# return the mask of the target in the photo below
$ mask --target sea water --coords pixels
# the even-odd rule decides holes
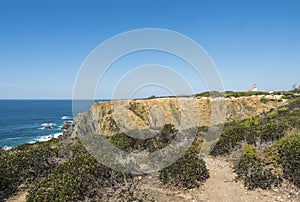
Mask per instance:
[[[46,141],[54,137],[57,137],[63,134],[63,130],[60,129],[65,123],[67,121],[73,121],[72,106],[72,100],[0,100],[0,147],[7,149],[13,146],[19,145],[23,143],[31,143],[39,141]]]

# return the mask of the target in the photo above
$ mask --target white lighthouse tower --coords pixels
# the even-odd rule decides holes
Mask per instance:
[[[251,91],[257,91],[257,85],[255,83],[253,86],[253,90]]]

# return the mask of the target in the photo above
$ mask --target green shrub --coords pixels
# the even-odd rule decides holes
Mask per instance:
[[[280,160],[279,160],[282,165],[284,174],[284,177],[297,186],[300,187],[300,134],[295,134],[281,139],[277,142],[276,146],[279,157]]]
[[[115,171],[100,164],[89,154],[81,152],[71,159],[55,168],[51,174],[41,181],[35,183],[33,187],[29,190],[29,194],[27,197],[27,201],[82,201],[87,200],[100,201],[109,195],[119,187],[117,186],[124,184],[126,182],[131,180],[131,176]],[[108,188],[112,191],[105,190],[105,188]]]
[[[6,153],[6,151],[2,148],[0,146],[0,157]]]
[[[177,133],[178,131],[173,124],[166,124],[158,134],[153,137],[148,139],[144,139],[134,138],[124,133],[119,133],[110,137],[110,142],[120,149],[128,152],[137,151],[141,151],[146,150],[150,152],[153,152],[159,149],[163,148],[171,142]],[[134,136],[138,135],[140,134],[134,134],[136,135]]]
[[[272,187],[272,185],[277,186],[281,184],[282,180],[280,176],[273,173],[271,168],[268,168],[263,161],[258,155],[256,150],[254,146],[249,145],[248,144],[245,148],[244,153],[243,155],[234,169],[237,174],[237,180],[242,180],[244,183],[245,187],[246,187],[251,190],[257,188],[267,189]]]
[[[220,155],[228,154],[237,146],[241,143],[245,143],[250,144],[256,146],[256,142],[263,143],[274,142],[285,136],[289,131],[295,128],[300,128],[300,98],[294,98],[290,100],[288,105],[279,108],[259,117],[256,117],[247,119],[228,122],[224,124],[224,128],[221,135],[217,141],[215,145],[210,154],[215,156]]]
[[[39,146],[19,146],[24,150],[13,149],[0,157],[0,198],[4,198],[17,191],[18,187],[21,183],[30,184],[38,178],[45,177],[50,171],[53,168],[58,164],[56,160],[58,152],[58,148],[53,148],[47,143],[39,144]]]
[[[270,122],[263,125],[260,125],[258,128],[259,132],[258,134],[262,141],[265,142],[272,141],[276,141],[278,140],[286,134],[288,130],[292,128],[289,123],[285,121],[280,121],[274,120]]]
[[[210,97],[214,98],[219,97],[223,97],[224,95],[224,93],[216,91],[210,91],[208,92],[209,91],[201,93],[200,94],[196,94],[196,97]]]
[[[186,154],[171,165],[159,171],[159,178],[162,183],[167,185],[172,186],[182,187],[188,189],[198,187],[209,177],[209,173],[206,167],[204,160],[198,156],[199,149],[199,145],[193,145],[186,153]]]
[[[265,104],[267,104],[270,100],[271,99],[265,98],[261,98],[260,101],[261,102]]]
[[[239,143],[243,142],[251,144],[255,144],[258,136],[257,124],[259,124],[259,121],[255,119],[247,119],[245,120],[239,121],[241,120],[229,122],[224,125],[224,128],[221,135],[216,143],[216,144],[211,151],[210,154],[216,156],[230,153],[235,147],[239,145]]]
[[[284,95],[280,98],[285,99],[290,99],[292,97],[285,95]]]
[[[41,142],[33,144],[23,144],[4,152],[0,157],[0,200],[8,197],[12,194],[16,192],[20,184],[27,186],[40,179],[45,177],[61,162],[71,157],[75,154],[85,149],[75,140],[68,143],[62,142],[59,140],[54,139],[46,142]]]
[[[134,142],[134,140],[133,138],[129,136],[124,133],[119,133],[117,134],[116,134],[110,137],[110,141],[113,145],[122,150],[129,152],[132,150]]]
[[[225,97],[242,97],[246,96],[259,95],[266,95],[269,93],[265,92],[255,91],[244,92],[240,92],[226,91],[225,93]]]

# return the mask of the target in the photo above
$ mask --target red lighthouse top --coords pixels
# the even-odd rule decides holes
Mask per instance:
[[[255,84],[254,83],[253,88],[257,88],[257,85]]]

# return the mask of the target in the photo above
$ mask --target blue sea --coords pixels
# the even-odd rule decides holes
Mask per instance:
[[[66,121],[73,121],[72,110],[72,100],[0,100],[0,147],[7,149],[14,146],[19,145],[23,143],[31,143],[39,141],[46,141],[53,137],[57,137],[63,133],[62,127]],[[45,129],[50,128],[52,129]]]

